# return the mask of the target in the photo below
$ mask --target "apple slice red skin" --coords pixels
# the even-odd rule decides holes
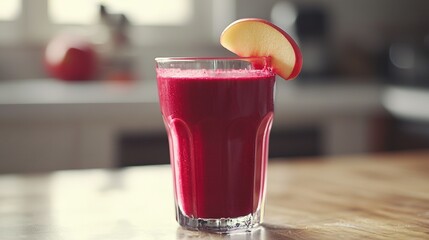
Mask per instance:
[[[254,18],[244,18],[235,21],[232,23],[227,27],[225,29],[222,33],[220,38],[222,39],[222,36],[227,29],[231,26],[241,22],[248,21],[253,21],[260,22],[266,24],[275,29],[283,35],[291,45],[294,51],[295,55],[295,64],[289,76],[283,79],[287,80],[291,80],[297,77],[300,72],[302,68],[303,60],[302,55],[300,49],[297,44],[291,36],[284,31],[284,30],[270,22],[264,19]]]

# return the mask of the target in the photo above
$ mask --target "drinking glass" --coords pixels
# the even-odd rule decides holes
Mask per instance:
[[[264,205],[269,138],[274,112],[274,98],[275,76],[270,65],[270,58],[263,57],[253,58],[156,58],[156,67],[158,91],[161,110],[169,141],[171,166],[173,172],[176,218],[179,224],[188,229],[225,233],[250,230],[256,227],[262,222]]]

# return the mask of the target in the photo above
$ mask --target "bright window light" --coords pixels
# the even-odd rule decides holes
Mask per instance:
[[[90,24],[96,21],[97,12],[97,8],[96,1],[86,0],[49,0],[48,8],[49,16],[54,23],[63,24]]]
[[[20,13],[21,9],[21,0],[0,0],[0,21],[5,20],[13,20],[17,18]]]
[[[59,24],[93,24],[99,19],[98,12],[99,4],[103,4],[106,6],[109,13],[121,13],[126,15],[132,24],[137,25],[181,25],[185,24],[191,19],[193,12],[193,0],[49,0],[49,15],[52,21],[53,22]]]

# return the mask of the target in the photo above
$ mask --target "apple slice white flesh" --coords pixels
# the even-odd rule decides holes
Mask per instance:
[[[264,56],[271,57],[271,62],[274,72],[286,80],[295,78],[300,72],[302,65],[302,56],[299,48],[295,41],[283,30],[270,22],[262,19],[252,18],[247,18],[235,21],[225,28],[220,38],[220,42],[225,48],[241,57],[253,57]]]

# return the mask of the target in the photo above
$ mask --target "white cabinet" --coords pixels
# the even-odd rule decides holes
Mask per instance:
[[[78,140],[78,133],[76,127],[64,124],[50,125],[42,124],[32,125],[28,125],[24,123],[16,123],[14,124],[2,124],[0,127],[0,172],[18,172],[41,171],[45,171],[57,169],[76,168],[78,164],[76,161],[76,153],[77,155],[76,143]]]

